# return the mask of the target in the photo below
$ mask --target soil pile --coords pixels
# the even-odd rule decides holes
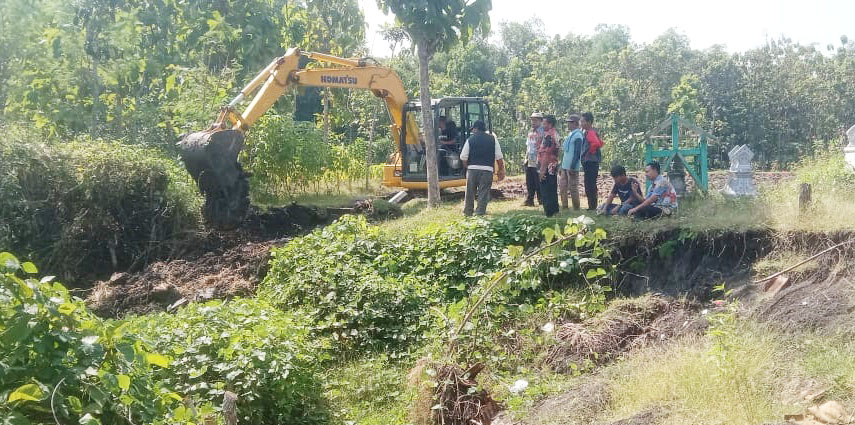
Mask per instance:
[[[838,266],[825,277],[820,272],[805,278],[778,292],[755,310],[755,314],[759,319],[787,330],[796,330],[855,331],[853,324],[855,317],[855,272],[844,263]]]
[[[550,350],[545,362],[556,372],[567,373],[587,367],[603,364],[613,360],[622,353],[637,347],[668,340],[682,335],[703,333],[707,322],[696,313],[701,305],[654,295],[635,300],[616,300],[600,315],[580,323],[567,323],[559,326],[557,334],[557,342]]]
[[[178,245],[168,259],[149,264],[137,272],[116,273],[109,280],[97,282],[86,301],[95,313],[103,317],[118,317],[129,314],[140,314],[162,310],[188,302],[252,294],[256,286],[266,273],[271,248],[285,243],[290,236],[304,233],[319,225],[328,223],[333,217],[326,210],[292,204],[286,207],[263,211],[253,210],[240,228],[232,231],[214,231],[197,234]]]

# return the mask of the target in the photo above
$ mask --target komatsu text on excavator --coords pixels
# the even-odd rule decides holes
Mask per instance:
[[[301,86],[365,89],[384,100],[391,122],[391,131],[397,148],[384,167],[383,182],[385,186],[424,190],[427,186],[424,136],[421,132],[421,103],[409,101],[400,78],[396,72],[369,59],[343,58],[312,52],[303,52],[295,48],[273,61],[241,90],[239,94],[226,106],[222,107],[216,121],[206,130],[187,135],[179,141],[182,159],[205,197],[204,216],[210,225],[220,228],[234,227],[244,219],[249,209],[248,180],[237,159],[244,145],[245,134],[258,119],[290,88]],[[473,122],[482,119],[492,132],[489,105],[485,99],[470,97],[451,97],[432,100],[435,125],[439,126],[441,115],[448,122],[455,121],[460,131],[442,131],[436,128],[440,188],[465,186],[465,173],[458,154]],[[299,67],[301,56],[330,66],[315,68]],[[238,104],[255,92],[254,96],[242,114],[237,111]]]

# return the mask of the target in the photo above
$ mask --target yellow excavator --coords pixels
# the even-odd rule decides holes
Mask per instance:
[[[422,104],[409,100],[401,79],[395,71],[367,58],[342,58],[320,53],[306,52],[294,48],[274,60],[240,91],[228,105],[222,107],[216,120],[208,129],[184,136],[178,143],[184,163],[205,197],[203,215],[209,224],[218,228],[234,227],[244,219],[249,209],[248,177],[237,160],[238,155],[244,146],[246,132],[288,89],[300,86],[366,89],[384,100],[391,122],[391,130],[396,146],[396,151],[384,166],[383,185],[408,189],[427,189],[427,181],[424,135],[420,133]],[[492,133],[488,101],[482,98],[468,97],[448,97],[431,101],[437,138],[440,188],[465,186],[465,172],[458,154],[469,133],[472,123],[477,120],[484,121]],[[456,122],[458,131],[439,131],[439,117]],[[329,66],[314,68],[300,67],[301,56]],[[256,93],[242,114],[236,109],[241,102]]]

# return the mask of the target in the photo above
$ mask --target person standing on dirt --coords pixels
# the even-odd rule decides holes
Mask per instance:
[[[563,143],[563,154],[558,178],[559,184],[559,192],[562,208],[568,209],[568,190],[571,198],[574,211],[580,209],[580,202],[578,184],[579,173],[583,140],[580,125],[581,116],[574,114],[567,119],[568,126],[570,133]]]
[[[583,149],[581,157],[582,166],[584,173],[584,186],[586,195],[588,202],[588,210],[595,210],[597,207],[598,196],[597,181],[600,163],[602,159],[601,150],[603,143],[599,136],[597,131],[593,127],[594,118],[592,112],[586,112],[582,114],[580,125],[581,124],[583,135]]]
[[[660,164],[656,161],[650,161],[645,168],[645,175],[652,183],[645,200],[639,205],[629,210],[628,215],[638,219],[650,219],[665,216],[670,216],[677,207],[677,197],[676,192],[670,182],[661,173]]]
[[[536,195],[539,203],[543,204],[539,191],[539,184],[537,160],[538,151],[543,134],[543,126],[542,128],[543,115],[538,112],[533,112],[530,117],[531,125],[531,129],[527,135],[525,168],[527,196],[522,206],[534,206],[534,199]]]
[[[625,168],[619,164],[612,167],[610,174],[614,182],[613,187],[605,203],[598,208],[598,212],[607,215],[627,215],[630,209],[641,204],[644,200],[640,183],[636,178],[627,176]],[[616,195],[621,200],[621,204],[612,204]]]
[[[467,179],[464,201],[464,216],[472,216],[473,210],[476,197],[478,201],[475,215],[484,215],[490,198],[490,193],[494,171],[494,163],[498,168],[496,174],[499,181],[503,180],[505,176],[505,169],[502,152],[498,141],[487,132],[485,121],[478,120],[473,123],[472,134],[466,141],[461,151],[460,157],[467,169],[466,173]]]
[[[559,153],[559,137],[555,127],[557,122],[555,117],[551,115],[546,115],[543,124],[544,132],[537,158],[539,175],[540,197],[544,210],[545,215],[549,217],[555,214],[559,211],[557,187],[557,176],[559,165],[558,157]]]

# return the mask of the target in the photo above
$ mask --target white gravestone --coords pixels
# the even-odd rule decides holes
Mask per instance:
[[[845,159],[851,169],[855,170],[855,124],[847,132],[848,142],[848,146],[844,147],[844,153]]]
[[[747,145],[741,145],[733,148],[728,154],[731,162],[729,179],[722,191],[724,195],[736,197],[747,196],[757,196],[757,192],[753,180],[753,170],[751,162],[753,158],[753,153]]]

